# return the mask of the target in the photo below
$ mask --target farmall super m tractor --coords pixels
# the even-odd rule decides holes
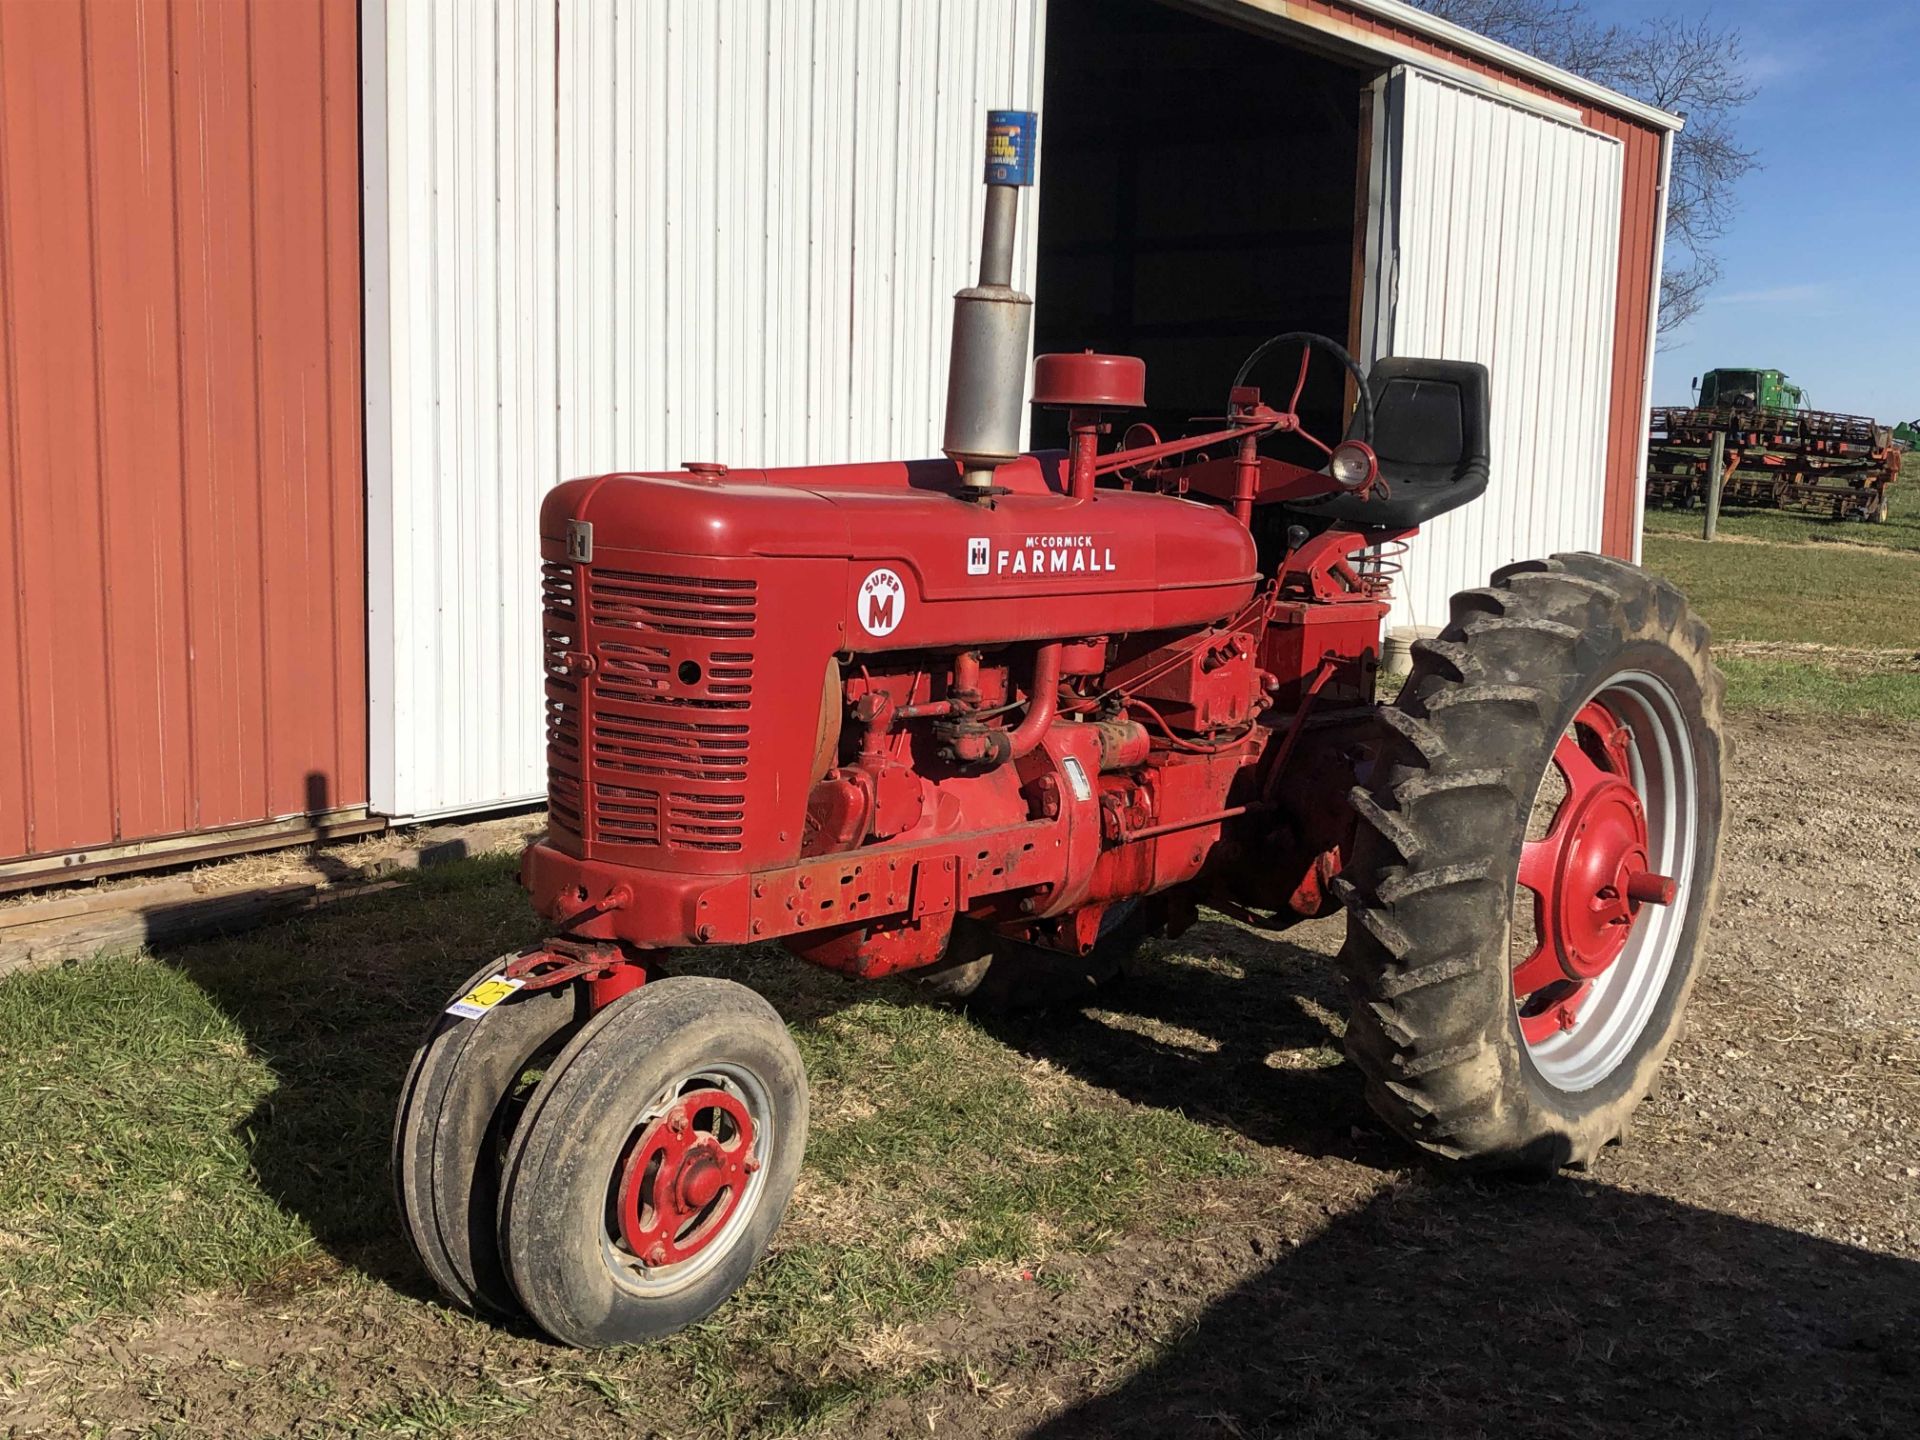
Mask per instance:
[[[1068,451],[1019,454],[1029,301],[1009,288],[1015,208],[1030,160],[1032,116],[992,116],[981,284],[957,296],[944,460],[759,471],[710,466],[573,480],[550,492],[541,514],[551,830],[524,854],[520,878],[555,933],[544,943],[481,968],[436,1019],[405,1084],[395,1136],[396,1189],[418,1257],[449,1298],[484,1312],[524,1314],[561,1341],[591,1346],[656,1338],[704,1316],[738,1287],[778,1224],[803,1157],[809,1106],[801,1062],[775,1010],[741,984],[672,973],[677,950],[765,941],[855,978],[913,975],[946,999],[1011,1000],[1109,976],[1145,937],[1179,931],[1203,903],[1264,931],[1345,909],[1349,1053],[1385,1123],[1431,1155],[1462,1165],[1538,1169],[1583,1164],[1623,1132],[1679,1027],[1711,908],[1721,819],[1720,685],[1704,626],[1674,588],[1627,564],[1585,553],[1517,563],[1462,595],[1390,704],[1375,698],[1375,669],[1396,550],[1429,518],[1479,498],[1488,483],[1487,372],[1479,365],[1395,357],[1363,374],[1332,339],[1289,333],[1253,352],[1208,432],[1165,442],[1140,425],[1103,453],[1108,414],[1143,404],[1144,365],[1128,356],[1060,353],[1035,361],[1034,402],[1067,412]],[[1310,363],[1326,356],[1351,375],[1352,421],[1332,445],[1305,434],[1296,410]],[[1247,380],[1274,351],[1299,354],[1290,401],[1276,406]],[[1309,440],[1313,469],[1265,452]]]

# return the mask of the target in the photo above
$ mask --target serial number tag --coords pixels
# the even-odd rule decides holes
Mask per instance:
[[[448,1007],[446,1013],[465,1018],[479,1018],[524,986],[525,980],[509,978],[502,973],[493,976],[476,985]]]

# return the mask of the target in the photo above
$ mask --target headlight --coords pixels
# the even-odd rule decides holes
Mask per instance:
[[[1358,490],[1370,483],[1377,473],[1376,457],[1369,446],[1359,441],[1346,441],[1335,447],[1330,455],[1328,471],[1341,487],[1348,490]]]

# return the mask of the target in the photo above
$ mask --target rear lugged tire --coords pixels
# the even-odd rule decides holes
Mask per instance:
[[[1342,962],[1352,1003],[1346,1049],[1366,1077],[1369,1103],[1394,1130],[1435,1156],[1477,1167],[1546,1170],[1589,1163],[1604,1145],[1621,1137],[1678,1031],[1713,906],[1721,814],[1721,678],[1708,656],[1708,631],[1673,586],[1630,565],[1592,555],[1570,554],[1504,568],[1486,588],[1455,596],[1451,622],[1437,639],[1415,643],[1413,669],[1394,706],[1384,708],[1380,760],[1352,798],[1359,820],[1353,858],[1338,889],[1350,913]],[[1579,982],[1517,996],[1532,889],[1522,888],[1523,853],[1552,847],[1525,843],[1550,767],[1578,769],[1608,787],[1624,834],[1636,799],[1617,805],[1623,780],[1647,793],[1643,834],[1645,853],[1679,874],[1668,906],[1620,907],[1617,975],[1581,993],[1613,996],[1577,1017],[1570,1001],[1561,1026],[1549,1019],[1556,993],[1575,995]],[[1618,748],[1611,763],[1589,724],[1595,716]],[[1575,1042],[1588,1022],[1605,1045],[1585,1053]],[[1544,939],[1532,959],[1558,963]],[[1600,768],[1582,762],[1588,750],[1603,757]]]
[[[558,1341],[583,1348],[636,1343],[663,1337],[705,1317],[738,1288],[777,1228],[801,1167],[808,1124],[808,1098],[803,1065],[781,1018],[763,998],[738,983],[706,977],[671,977],[648,983],[599,1011],[551,1064],[508,1151],[498,1218],[500,1244],[515,1291],[532,1319]]]

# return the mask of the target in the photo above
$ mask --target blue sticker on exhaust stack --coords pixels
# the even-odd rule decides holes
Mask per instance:
[[[988,113],[985,183],[992,185],[1032,186],[1033,171],[1038,112],[995,110]]]

